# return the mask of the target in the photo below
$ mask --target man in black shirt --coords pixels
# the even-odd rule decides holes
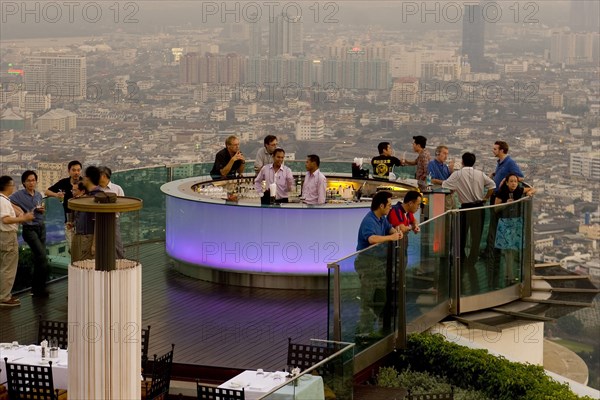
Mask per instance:
[[[393,152],[390,142],[381,142],[378,146],[379,156],[374,157],[371,162],[373,169],[373,177],[376,179],[380,179],[389,180],[389,174],[394,166],[401,166],[401,162],[397,157],[392,156]]]
[[[65,234],[68,248],[70,247],[72,236],[72,231],[67,225],[67,215],[71,212],[68,208],[68,200],[72,198],[73,196],[72,190],[74,185],[78,184],[81,180],[82,164],[76,160],[68,162],[68,169],[69,177],[60,180],[46,190],[44,194],[48,197],[54,197],[59,199],[62,203],[65,216]]]
[[[245,158],[239,148],[240,142],[236,136],[232,135],[227,138],[225,144],[227,146],[216,154],[214,165],[210,173],[213,179],[228,178],[232,178],[236,176],[236,174],[243,174],[245,166]]]

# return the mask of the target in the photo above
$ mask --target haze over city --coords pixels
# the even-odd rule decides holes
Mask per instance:
[[[600,278],[600,210],[600,10],[598,1],[483,1],[479,2],[429,1],[315,1],[279,2],[147,1],[1,2],[0,49],[1,117],[0,174],[18,178],[26,168],[39,171],[41,191],[66,174],[66,163],[75,158],[87,165],[108,165],[115,171],[159,165],[211,163],[229,135],[238,135],[243,153],[252,160],[267,134],[276,134],[289,160],[303,161],[307,154],[318,153],[323,161],[344,161],[350,165],[354,157],[375,157],[379,141],[391,141],[396,157],[413,158],[412,137],[419,134],[428,137],[427,148],[446,145],[458,166],[462,152],[471,151],[477,155],[477,166],[489,175],[497,165],[492,149],[495,140],[506,140],[527,181],[538,189],[535,199],[535,254],[539,262],[562,262],[566,268]],[[579,311],[582,323],[600,327],[599,308]]]

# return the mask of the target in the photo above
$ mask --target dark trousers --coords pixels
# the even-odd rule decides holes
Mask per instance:
[[[379,318],[383,319],[386,309],[387,298],[386,265],[387,264],[385,256],[378,257],[370,255],[359,254],[355,261],[355,269],[358,274],[360,282],[360,299],[361,297],[359,325],[357,328],[357,333],[369,333],[373,332],[375,324]]]
[[[461,257],[461,263],[463,271],[467,274],[471,288],[471,292],[479,292],[479,287],[478,273],[475,266],[479,257],[480,245],[483,229],[483,225],[485,217],[485,210],[481,209],[460,213],[460,235]],[[484,206],[483,202],[476,202],[472,203],[463,203],[460,209],[466,209]],[[467,238],[470,238],[470,246],[468,256],[466,253],[466,248]]]
[[[45,225],[23,225],[22,236],[24,240],[29,246],[32,252],[33,260],[33,269],[31,286],[33,294],[42,294],[46,289],[46,283],[49,274],[45,243],[46,241],[46,230]]]

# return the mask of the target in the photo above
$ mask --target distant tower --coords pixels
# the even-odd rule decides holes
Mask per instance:
[[[471,68],[471,72],[485,72],[484,45],[485,23],[480,5],[477,4],[473,5],[466,4],[463,16],[463,26],[462,49],[462,55],[467,57]]]
[[[304,53],[303,44],[303,23],[301,17],[292,17],[285,15],[281,15],[275,17],[269,24],[269,57],[275,57],[283,55],[296,55]]]
[[[250,23],[249,30],[249,54],[248,52],[249,57],[259,57],[262,52],[262,27],[259,21]]]
[[[569,26],[572,32],[598,32],[600,28],[600,2],[597,0],[571,0],[570,7]]]

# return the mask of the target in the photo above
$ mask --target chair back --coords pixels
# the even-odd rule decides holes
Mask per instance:
[[[49,343],[51,339],[56,339],[57,343],[60,348],[65,349],[68,347],[68,322],[59,321],[43,320],[40,314],[39,319],[37,344],[39,345],[45,338]]]
[[[303,371],[323,360],[335,352],[334,348],[327,347],[323,346],[292,343],[291,338],[288,338],[288,347],[287,364],[290,369],[298,367]]]
[[[9,363],[7,358],[5,357],[7,384],[8,382],[8,397],[12,400],[26,399],[45,400],[58,400],[58,391],[55,390],[53,385],[52,362],[50,361],[48,366],[36,366],[21,364]]]
[[[240,390],[221,388],[209,385],[203,385],[197,380],[197,400],[245,400],[245,394],[244,389]]]
[[[141,353],[141,363],[142,371],[146,372],[147,367],[148,359],[149,344],[150,330],[151,326],[149,324],[147,328],[148,329],[142,329],[141,332],[141,346],[142,344]]]
[[[163,356],[159,357],[155,354],[154,357],[152,375],[150,386],[146,393],[146,399],[149,400],[157,398],[167,397],[170,385],[172,364],[173,360],[174,344],[172,344],[172,349]]]
[[[405,400],[454,400],[454,388],[452,385],[450,393],[430,393],[412,394],[409,389],[407,396],[406,394]]]

